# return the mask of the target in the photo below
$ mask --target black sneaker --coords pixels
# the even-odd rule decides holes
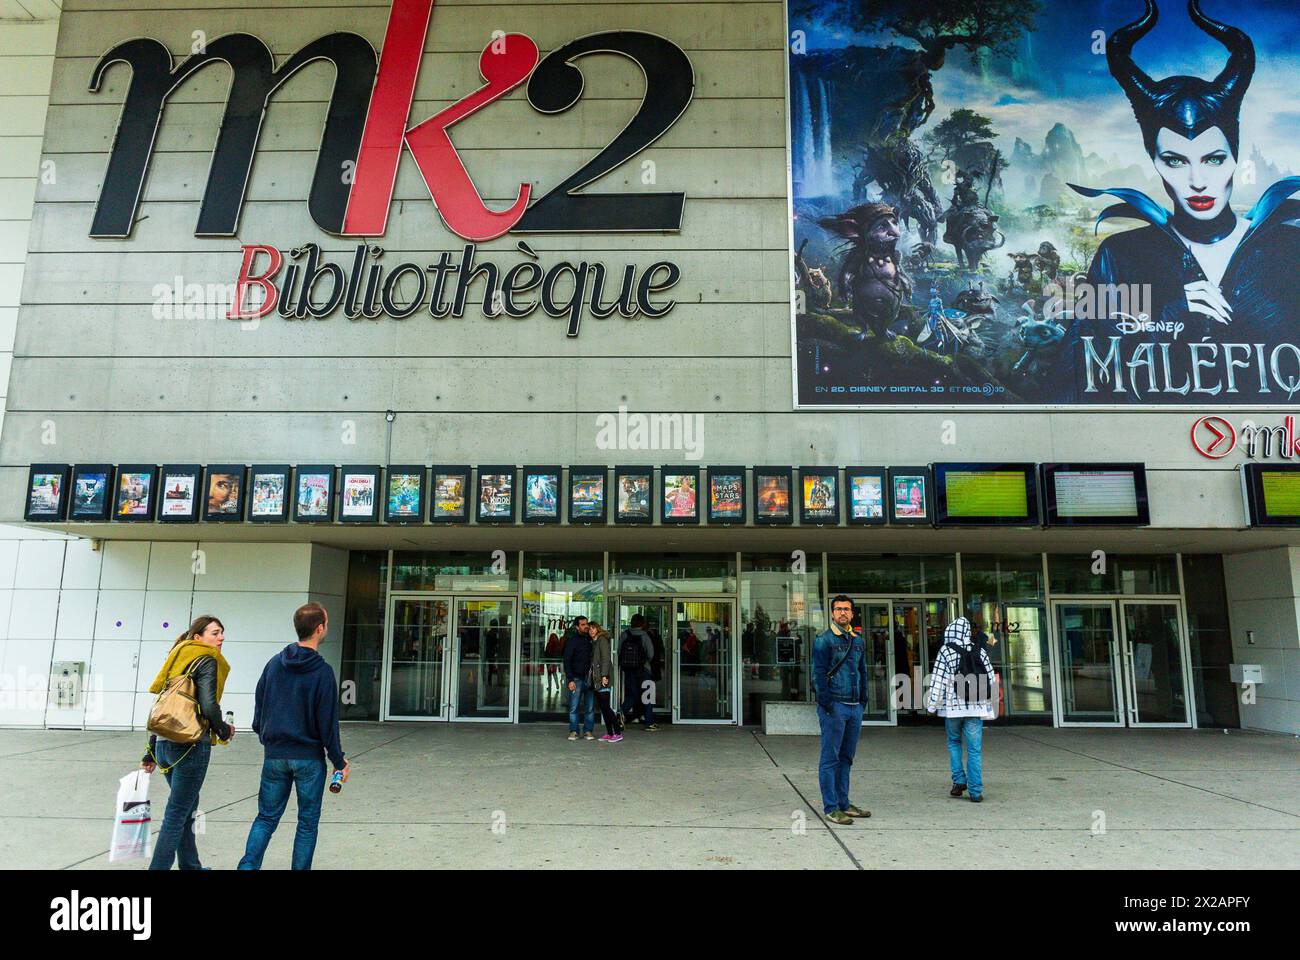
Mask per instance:
[[[949,792],[949,796],[958,798],[962,796],[963,792],[965,792],[967,788],[967,784],[954,784]]]
[[[644,730],[652,732],[659,730],[659,725],[652,723],[644,726]]]

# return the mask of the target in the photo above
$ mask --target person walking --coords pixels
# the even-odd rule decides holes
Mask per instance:
[[[620,708],[621,712],[620,721],[624,724],[638,719],[645,730],[655,732],[659,728],[654,722],[654,696],[653,687],[647,687],[647,682],[652,680],[651,670],[655,655],[654,643],[646,628],[646,617],[638,612],[632,616],[627,627],[620,636],[618,659],[623,682],[623,697]]]
[[[593,645],[592,663],[589,672],[589,677],[606,730],[606,734],[599,738],[601,742],[614,743],[622,741],[622,724],[612,706],[612,694],[613,660],[611,648],[611,634],[598,623],[592,622],[589,627]]]
[[[311,870],[318,834],[318,826],[326,780],[325,756],[345,783],[350,777],[350,765],[341,748],[338,719],[338,688],[334,672],[318,651],[330,627],[327,612],[318,602],[309,602],[296,609],[292,620],[298,640],[289,644],[266,664],[257,685],[253,729],[265,749],[258,798],[258,814],[250,829],[239,870],[258,870],[273,835],[286,808],[291,790],[297,788],[297,821],[292,854],[293,870]]]
[[[825,818],[828,822],[839,825],[851,825],[854,819],[870,817],[870,812],[851,803],[849,797],[850,773],[855,754],[868,695],[864,639],[853,627],[854,608],[850,597],[840,594],[831,601],[831,626],[815,638],[812,653],[812,673],[821,733],[819,780]]]
[[[230,667],[220,650],[224,641],[224,626],[216,617],[207,615],[196,618],[185,632],[178,636],[149,691],[160,694],[171,681],[189,671],[194,684],[198,709],[209,732],[193,745],[178,744],[152,735],[140,767],[149,773],[161,768],[170,791],[149,869],[169,871],[176,860],[180,870],[203,870],[198,853],[194,826],[200,793],[209,764],[212,744],[227,744],[234,735],[234,727],[224,721],[220,702]]]
[[[944,718],[952,781],[950,796],[959,798],[967,790],[972,802],[982,802],[984,791],[982,763],[982,728],[984,719],[994,719],[996,715],[997,679],[987,652],[973,641],[970,621],[963,616],[953,621],[944,631],[944,643],[936,656],[932,680],[926,699],[926,709]],[[963,765],[963,742],[965,746],[965,761]]]
[[[589,679],[593,650],[587,617],[578,616],[565,636],[563,655],[563,665],[570,697],[569,731],[567,740],[576,741],[580,734],[587,740],[594,740],[595,708],[594,697]]]

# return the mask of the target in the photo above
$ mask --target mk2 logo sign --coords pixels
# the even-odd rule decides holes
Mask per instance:
[[[471,242],[490,241],[511,231],[563,233],[676,231],[680,226],[685,194],[666,192],[627,194],[586,192],[583,188],[638,154],[665,133],[685,111],[693,96],[693,67],[683,51],[667,39],[638,31],[618,30],[578,38],[541,57],[534,41],[521,33],[496,33],[478,58],[483,86],[427,119],[411,125],[410,112],[435,0],[393,0],[381,53],[358,34],[337,31],[310,42],[277,67],[265,42],[243,32],[221,36],[176,66],[166,45],[154,39],[135,39],[119,44],[99,59],[89,85],[96,92],[113,64],[127,64],[133,72],[89,236],[126,239],[131,233],[165,103],[185,81],[210,64],[225,63],[231,70],[232,82],[199,213],[195,236],[227,237],[236,234],[259,137],[270,100],[290,78],[312,62],[329,61],[336,75],[309,195],[309,213],[321,230],[340,236],[373,237],[384,235],[403,146],[411,152],[437,209],[450,230]],[[585,95],[581,59],[600,52],[619,55],[635,62],[646,75],[643,99],[635,115],[604,149],[530,206],[532,184],[521,182],[514,200],[506,210],[489,209],[475,187],[451,139],[449,129],[525,83],[528,103],[542,114],[558,114],[571,108]]]

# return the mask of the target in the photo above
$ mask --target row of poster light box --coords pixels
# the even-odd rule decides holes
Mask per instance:
[[[630,524],[661,524],[784,525],[798,520],[802,525],[1039,526],[1146,526],[1150,521],[1143,464],[938,463],[905,467],[837,466],[531,466],[319,465],[169,464],[34,464],[30,469],[24,518],[32,522],[288,523],[386,523],[400,525],[432,523],[527,524],[608,524]]]

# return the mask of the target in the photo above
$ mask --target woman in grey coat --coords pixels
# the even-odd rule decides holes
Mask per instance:
[[[593,622],[589,625],[593,646],[590,673],[590,683],[596,694],[597,703],[607,730],[606,734],[599,738],[602,742],[617,743],[623,739],[621,727],[617,715],[612,707],[612,686],[613,664],[610,633],[597,623]]]

